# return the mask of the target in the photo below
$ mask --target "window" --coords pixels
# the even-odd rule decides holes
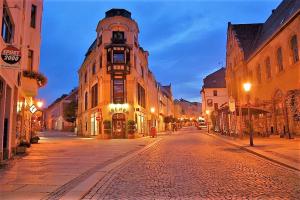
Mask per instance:
[[[8,12],[7,5],[3,5],[3,9],[2,26],[2,37],[4,41],[4,42],[8,43],[12,43],[14,31],[13,28],[12,18],[11,20],[9,13]]]
[[[100,67],[101,69],[102,67],[102,55],[100,55],[100,61],[99,59]]]
[[[28,55],[27,68],[29,71],[33,71],[33,58],[34,54],[33,50],[28,50]]]
[[[260,83],[261,83],[261,67],[262,66],[258,65],[256,70],[257,78],[257,82]]]
[[[117,43],[124,43],[125,41],[124,32],[120,31],[113,31],[112,40],[112,42]]]
[[[36,16],[37,6],[36,5],[32,5],[31,10],[31,17],[30,26],[33,28],[37,27],[36,26]]]
[[[218,103],[214,103],[214,110],[217,111],[218,109]]]
[[[137,93],[138,105],[139,105],[144,108],[145,108],[146,104],[145,106],[146,103],[145,96],[145,90],[138,82],[137,84]]]
[[[297,35],[293,35],[295,36],[292,36],[291,41],[290,39],[292,54],[293,52],[293,62],[295,63],[299,61],[298,46],[297,39]]]
[[[84,77],[84,81],[86,84],[87,80],[87,72],[85,72]]]
[[[85,92],[85,99],[84,106],[84,110],[87,110],[88,108],[88,94],[89,93]]]
[[[266,75],[267,79],[270,79],[271,77],[271,68],[270,59],[268,56],[265,61],[266,69]]]
[[[96,72],[96,64],[94,63],[92,67],[92,74],[95,74]]]
[[[282,52],[282,48],[281,47],[277,49],[277,58],[278,70],[279,72],[283,70],[283,63]]]
[[[111,49],[108,49],[107,52],[107,63],[111,63]]]
[[[123,79],[114,79],[113,82],[113,103],[117,103],[121,104],[125,102],[125,97],[124,99],[125,93],[125,89],[124,85],[125,80]]]
[[[91,101],[91,107],[93,108],[97,106],[98,104],[98,84],[96,84],[92,87],[91,92],[92,92],[91,96],[92,94]]]
[[[127,49],[126,54],[126,64],[130,64],[130,50]]]
[[[213,96],[217,96],[217,90],[213,90]]]
[[[123,51],[114,51],[113,56],[113,63],[125,63],[125,56]]]
[[[141,75],[143,79],[144,77],[144,70],[142,66],[141,67]]]

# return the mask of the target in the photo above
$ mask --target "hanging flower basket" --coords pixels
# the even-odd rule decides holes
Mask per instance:
[[[38,72],[28,70],[24,70],[23,73],[23,77],[29,78],[30,79],[34,79],[36,80],[39,87],[42,87],[46,85],[47,83],[47,78],[42,74]]]

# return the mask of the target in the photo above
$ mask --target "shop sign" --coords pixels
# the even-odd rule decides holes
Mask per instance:
[[[109,107],[109,109],[111,113],[123,113],[128,112],[129,105],[127,104],[110,104]]]
[[[13,46],[10,45],[6,47],[1,51],[1,57],[3,61],[10,65],[4,65],[2,66],[9,67],[19,67],[19,65],[14,65],[19,62],[21,58],[21,51],[17,48]]]

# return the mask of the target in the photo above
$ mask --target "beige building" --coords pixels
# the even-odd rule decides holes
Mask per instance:
[[[37,95],[38,88],[46,83],[46,79],[43,75],[38,73],[40,60],[41,21],[42,17],[43,3],[41,0],[21,0],[17,1],[11,0],[0,0],[1,9],[0,16],[2,29],[0,43],[2,58],[0,62],[0,150],[0,161],[9,158],[15,153],[16,147],[21,139],[29,140],[31,136],[30,131],[32,114],[28,110],[34,103],[34,99]]]
[[[73,131],[75,130],[76,112],[74,112],[74,119],[72,119],[72,116],[66,116],[66,109],[70,110],[70,107],[75,109],[73,110],[76,111],[76,109],[78,102],[78,90],[79,89],[75,88],[68,94],[64,94],[59,98],[57,99],[50,105],[44,111],[44,121],[46,130],[67,131]]]
[[[220,68],[220,69],[207,76],[203,79],[203,84],[201,92],[202,104],[202,116],[209,122],[211,122],[211,115],[213,115],[217,116],[218,114],[218,110],[224,106],[228,105],[228,96],[225,78],[225,74],[226,70],[225,68]]]
[[[138,38],[139,30],[137,23],[131,17],[131,13],[123,9],[112,9],[106,12],[105,18],[98,23],[97,30],[97,37],[88,50],[84,61],[78,72],[79,76],[79,93],[78,116],[77,120],[78,128],[78,134],[86,136],[95,136],[99,135],[104,136],[104,133],[110,132],[110,137],[117,138],[126,138],[128,135],[128,124],[135,122],[136,131],[136,136],[148,135],[150,127],[155,126],[157,129],[162,130],[164,116],[173,115],[173,101],[171,87],[164,87],[159,84],[150,70],[148,64],[148,59],[149,53],[140,47]]]
[[[247,116],[244,110],[248,102],[247,95],[243,90],[242,85],[246,82],[250,82],[252,87],[249,93],[252,116],[252,122],[255,134],[279,134],[282,136],[290,137],[294,134],[300,134],[300,64],[299,60],[300,16],[300,1],[296,0],[284,0],[272,13],[268,19],[264,23],[254,24],[228,24],[226,63],[227,68],[226,77],[229,95],[235,99],[238,110],[232,115],[233,119],[230,128],[239,133],[246,129],[246,122]]]
[[[174,112],[175,118],[180,119],[196,120],[200,117],[202,116],[202,107],[201,103],[197,102],[191,102],[181,98],[182,99],[176,100],[178,99],[174,100]]]

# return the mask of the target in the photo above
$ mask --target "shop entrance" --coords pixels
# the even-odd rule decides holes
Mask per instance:
[[[119,113],[112,115],[112,124],[113,134],[113,138],[125,138],[125,132],[126,128],[125,119],[125,114]]]

